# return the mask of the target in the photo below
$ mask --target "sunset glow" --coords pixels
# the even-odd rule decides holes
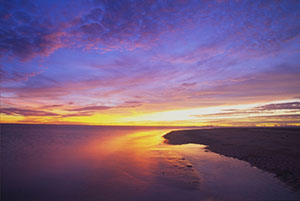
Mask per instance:
[[[0,29],[1,123],[69,124],[108,125],[208,126],[291,126],[300,125],[300,12],[299,1],[228,1],[224,0],[208,1],[179,0],[175,1],[79,1],[53,1],[38,0],[34,1],[0,1]]]

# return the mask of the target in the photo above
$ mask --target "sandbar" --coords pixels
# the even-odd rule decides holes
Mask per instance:
[[[192,143],[207,145],[207,149],[211,151],[225,156],[234,158],[245,161],[258,168],[276,175],[276,177],[296,191],[300,193],[300,127],[253,127],[249,128],[241,127],[230,128],[220,128],[189,130],[172,131],[163,136],[165,137],[167,143],[176,145]]]

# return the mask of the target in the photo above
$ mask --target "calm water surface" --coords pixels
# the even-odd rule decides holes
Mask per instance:
[[[195,200],[205,200],[209,201],[220,200],[295,200],[299,197],[276,179],[273,175],[252,167],[248,163],[205,151],[205,146],[192,144],[184,145],[164,145],[162,136],[168,132],[176,129],[166,128],[109,127],[77,126],[6,125],[1,125],[1,200],[6,201],[110,201],[120,200],[126,201]]]

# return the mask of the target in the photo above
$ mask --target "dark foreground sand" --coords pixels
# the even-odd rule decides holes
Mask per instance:
[[[207,145],[209,150],[229,157],[232,157],[249,162],[252,165],[269,172],[273,173],[282,181],[292,187],[296,191],[300,192],[300,127],[296,128],[220,128],[200,130],[193,130],[173,131],[163,136],[169,144],[177,144],[195,143]]]

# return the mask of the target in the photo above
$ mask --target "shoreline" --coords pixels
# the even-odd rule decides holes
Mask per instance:
[[[207,145],[207,149],[213,152],[223,155],[227,157],[231,157],[248,162],[252,165],[260,169],[274,174],[281,181],[286,184],[294,190],[300,193],[300,127],[283,128],[279,127],[269,128],[271,127],[260,127],[251,128],[219,128],[196,130],[187,130],[171,131],[163,136],[166,140],[168,144],[178,145],[182,144],[193,143]]]

